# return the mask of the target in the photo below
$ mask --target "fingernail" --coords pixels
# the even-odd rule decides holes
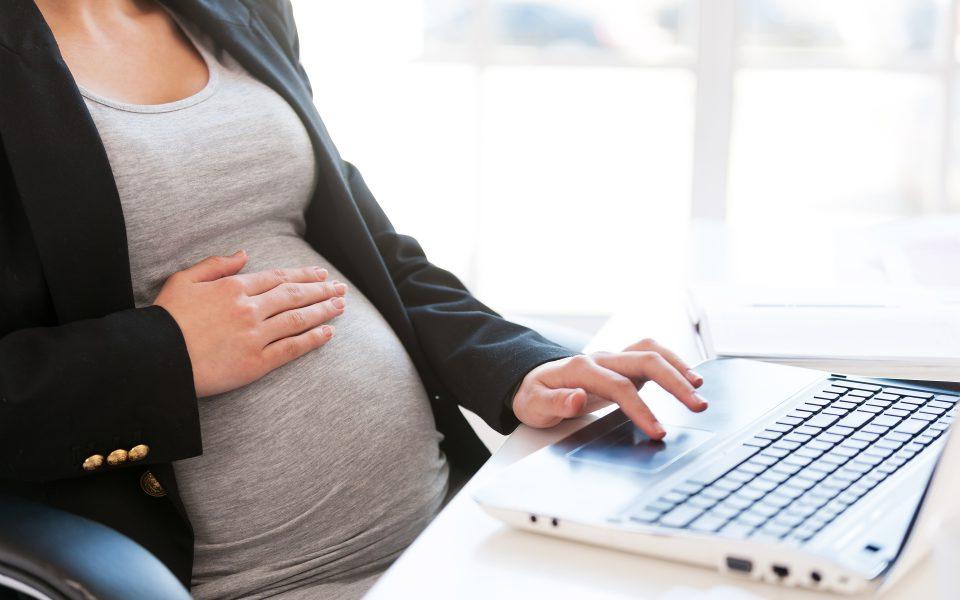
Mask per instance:
[[[347,288],[346,284],[345,284],[338,282],[334,282],[334,289],[337,294],[342,295],[346,293]]]
[[[340,309],[344,308],[345,303],[343,299],[344,298],[338,297],[332,298],[331,303],[335,308]]]
[[[332,335],[334,331],[333,327],[328,325],[325,325],[321,327],[321,334],[324,336],[330,336]]]
[[[315,267],[315,271],[320,278],[324,278],[328,275],[328,271],[324,268],[320,267]]]
[[[241,250],[236,251],[232,256],[233,257],[237,257],[246,255],[245,251],[241,249]]]
[[[698,386],[703,383],[703,377],[699,374],[692,370],[687,369],[686,373],[689,379],[691,379],[694,384]]]
[[[653,430],[656,436],[656,437],[660,438],[664,436],[666,432],[662,425],[658,422],[653,423]]]
[[[704,409],[708,407],[708,402],[701,396],[697,393],[694,393],[692,396],[695,400],[699,402],[702,408]]]

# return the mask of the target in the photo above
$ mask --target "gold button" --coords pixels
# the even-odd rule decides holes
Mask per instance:
[[[104,456],[97,454],[89,457],[84,461],[82,466],[85,471],[94,471],[101,468],[104,462]]]
[[[140,480],[141,489],[148,495],[154,497],[163,497],[167,494],[164,489],[154,475],[149,471],[145,471],[141,477]]]
[[[129,461],[138,461],[143,460],[149,453],[150,449],[147,445],[142,444],[132,447],[128,454]]]
[[[128,454],[126,450],[121,449],[117,449],[109,454],[107,458],[107,463],[112,466],[116,466],[125,463],[128,459]]]

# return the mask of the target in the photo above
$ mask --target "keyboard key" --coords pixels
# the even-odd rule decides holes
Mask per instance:
[[[849,388],[839,387],[831,385],[826,387],[821,390],[821,393],[828,393],[840,395],[846,393]]]
[[[795,431],[783,437],[783,440],[795,442],[802,444],[812,439],[812,435],[801,433]]]
[[[662,517],[660,523],[665,526],[681,528],[686,526],[701,514],[702,510],[698,508],[685,504],[676,508]]]
[[[867,412],[875,414],[882,412],[884,407],[882,406],[876,406],[868,404],[863,404],[865,405],[860,406],[858,410]]]
[[[874,396],[874,399],[893,401],[897,400],[898,396],[886,393],[881,393]]]
[[[784,416],[777,420],[777,423],[791,425],[797,425],[803,422],[804,419],[788,416]]]
[[[792,451],[801,446],[800,442],[795,441],[786,439],[782,439],[771,445],[773,448],[777,448],[789,451]]]
[[[832,398],[828,399],[815,396],[815,397],[807,400],[808,403],[816,405],[821,407],[828,406],[831,402]]]
[[[687,500],[685,504],[705,510],[709,509],[717,504],[719,500],[708,495],[699,494]]]
[[[890,416],[898,418],[898,420],[909,415],[911,411],[893,408],[888,408],[881,416]]]
[[[834,386],[857,390],[863,390],[873,392],[881,391],[881,386],[873,384],[844,380],[832,380],[831,383]]]
[[[849,411],[845,409],[838,408],[833,406],[823,409],[822,414],[826,414],[834,416],[842,416],[848,413]]]
[[[923,412],[922,408],[920,411],[916,412],[911,415],[911,420],[933,421],[936,420],[937,416],[929,413]]]
[[[819,441],[828,442],[826,443],[835,444],[841,442],[845,436],[832,433],[821,433],[816,439]]]
[[[857,404],[845,401],[837,401],[832,404],[832,408],[839,408],[844,409],[851,410],[857,407]]]
[[[936,407],[934,406],[927,405],[920,407],[919,412],[924,413],[934,414],[939,416],[945,412],[945,409]]]
[[[932,393],[915,390],[895,388],[886,388],[884,391],[888,393],[895,394],[901,396],[925,399],[930,399],[934,396]]]
[[[898,399],[898,403],[910,404],[916,407],[924,404],[924,401],[921,399],[909,397],[903,397]]]
[[[779,460],[777,457],[769,456],[763,453],[760,453],[747,461],[743,466],[748,464],[762,467],[766,467],[771,465],[775,463]]]
[[[643,523],[650,523],[654,522],[659,518],[661,513],[645,509],[637,513],[630,515],[631,520]]]
[[[700,484],[693,483],[693,482],[688,481],[675,486],[674,491],[688,495],[692,495],[700,491],[704,486]]]
[[[844,437],[848,436],[853,433],[854,430],[852,428],[835,425],[827,430],[827,433],[838,435]]]
[[[838,425],[846,427],[859,428],[875,416],[868,412],[858,410],[850,413],[838,421]]]
[[[690,494],[684,494],[676,491],[672,491],[662,496],[659,500],[671,504],[677,504],[687,499]]]
[[[901,417],[896,417],[890,414],[883,414],[877,417],[874,417],[873,421],[870,422],[871,425],[878,425],[882,427],[892,427],[902,421]]]
[[[809,426],[808,422],[794,430],[793,434],[799,434],[811,436],[818,435],[822,431],[822,427]]]
[[[795,408],[798,410],[807,412],[814,413],[819,411],[822,407],[818,405],[811,403],[804,403]]]
[[[777,458],[781,458],[787,456],[790,452],[784,449],[773,447],[764,449],[761,453],[761,456],[765,456]]]
[[[936,407],[945,409],[949,409],[953,407],[954,403],[950,402],[942,401],[937,399],[927,402],[926,406]],[[937,398],[941,398],[938,395]]]
[[[902,442],[885,437],[875,442],[873,447],[878,448],[890,449],[892,451],[899,449],[903,444]]]
[[[879,434],[861,429],[861,430],[856,432],[850,439],[860,440],[869,442],[873,442],[879,438]]]
[[[689,529],[698,531],[713,532],[717,531],[722,526],[726,523],[727,520],[708,514],[698,518],[689,525]]]
[[[743,513],[736,518],[735,522],[752,528],[763,524],[771,515],[776,513],[780,509],[769,507],[764,507],[762,510],[752,509]],[[770,515],[763,514],[771,509]]]
[[[828,427],[837,421],[837,416],[829,414],[820,413],[812,417],[803,424],[806,426],[824,428]]]
[[[752,490],[765,494],[774,489],[781,483],[779,482],[768,479],[759,478],[753,481],[741,491]]]
[[[657,500],[647,506],[646,509],[660,513],[664,513],[676,506],[672,503]]]
[[[873,392],[862,390],[856,389],[858,390],[852,390],[846,394],[848,396],[853,396],[865,398],[871,397],[873,394]]]
[[[782,460],[781,462],[771,467],[768,473],[781,473],[791,475],[803,468],[799,465],[793,464],[788,463]]]
[[[852,449],[861,450],[867,447],[870,443],[867,441],[851,437],[840,444],[841,447],[852,448]]]
[[[877,456],[883,458],[885,458],[893,453],[893,450],[889,448],[885,448],[874,445],[864,451],[864,455],[871,456]]]
[[[889,407],[893,403],[892,401],[884,400],[871,399],[864,404],[867,406],[871,406],[875,407],[884,408]]]
[[[764,448],[770,445],[772,442],[771,440],[757,437],[756,437],[744,442],[744,445],[755,448]]]
[[[901,410],[909,413],[917,409],[917,405],[905,402],[897,402],[890,408],[892,409]]]
[[[960,397],[951,395],[936,395],[935,400],[949,403],[954,404],[960,401]]]
[[[755,437],[764,439],[773,440],[779,439],[783,434],[782,432],[775,431],[767,429],[755,434]]]

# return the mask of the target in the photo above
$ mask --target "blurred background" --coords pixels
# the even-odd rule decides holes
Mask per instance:
[[[960,139],[959,47],[956,0],[392,0],[293,0],[301,34],[302,60],[313,82],[315,100],[344,158],[356,164],[398,229],[419,238],[432,261],[458,274],[479,297],[502,313],[537,316],[588,330],[659,285],[684,285],[691,279],[739,284],[905,281],[935,286],[960,285],[960,235]]]

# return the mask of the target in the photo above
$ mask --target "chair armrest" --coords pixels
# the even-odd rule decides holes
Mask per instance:
[[[75,515],[37,503],[6,495],[0,495],[0,585],[41,598],[77,600],[118,600],[132,598],[166,600],[190,600],[190,594],[164,564],[133,540],[103,525]]]

